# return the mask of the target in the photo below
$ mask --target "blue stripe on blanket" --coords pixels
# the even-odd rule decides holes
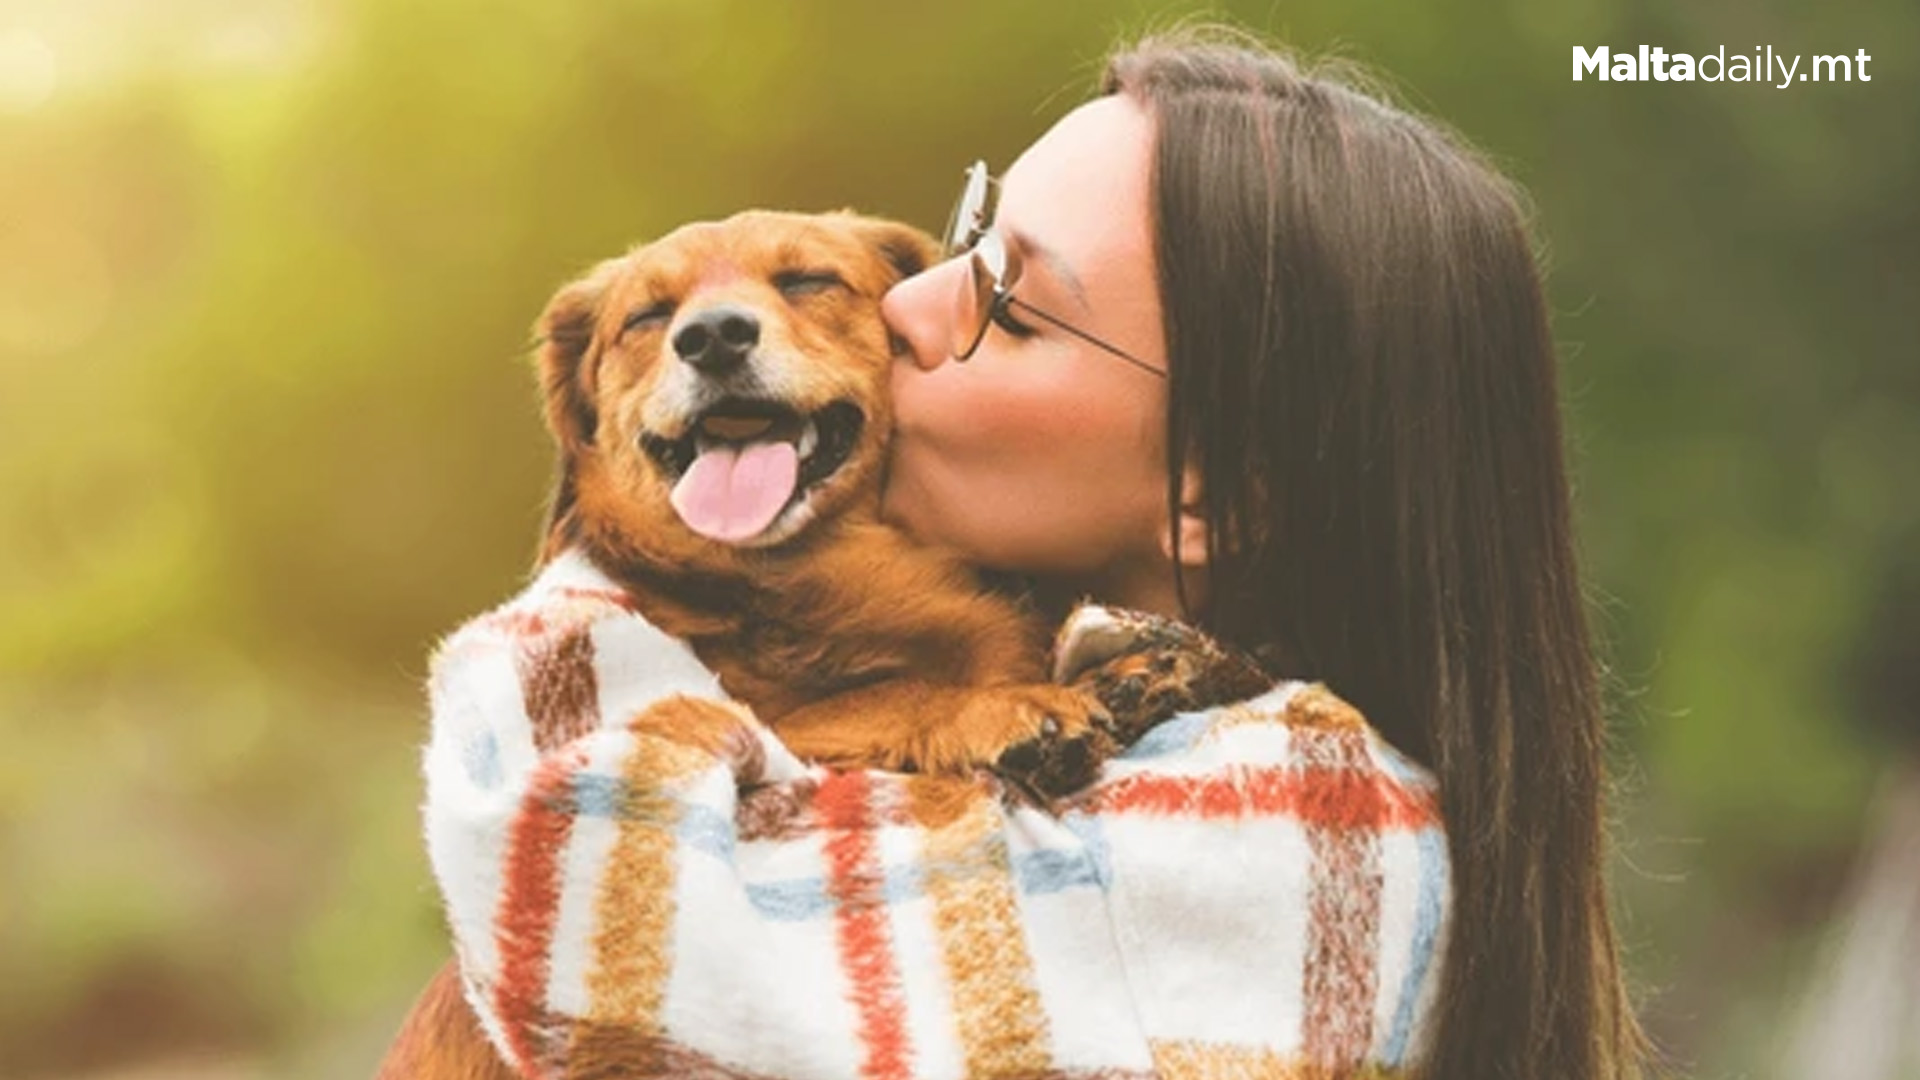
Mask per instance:
[[[891,865],[885,869],[880,899],[888,907],[924,898],[928,876],[937,875],[951,882],[996,872],[993,845],[979,845],[952,858],[924,865],[912,863]],[[1099,868],[1089,854],[1068,850],[1045,850],[1022,855],[1013,861],[1013,873],[1023,895],[1050,894],[1077,886],[1099,887]],[[828,893],[825,878],[815,877],[765,883],[750,883],[745,887],[749,899],[762,916],[779,921],[803,921],[830,916],[838,905]]]
[[[640,822],[663,827],[672,824],[677,844],[705,853],[730,864],[734,861],[736,830],[731,819],[710,807],[658,799],[631,800],[628,795],[630,788],[624,779],[599,774],[581,773],[574,778],[574,812],[581,816]]]
[[[838,905],[828,893],[825,878],[815,877],[767,883],[747,883],[746,890],[749,899],[762,916],[778,921],[802,921],[821,918],[833,914]],[[925,894],[924,870],[916,865],[886,867],[880,895],[882,903],[889,907],[920,898]]]
[[[1093,883],[1103,890],[1109,889],[1113,878],[1109,846],[1100,819],[1096,816],[1072,809],[1061,818],[1061,823],[1080,840],[1092,875]]]
[[[745,890],[749,900],[760,915],[773,920],[793,922],[818,918],[830,911],[832,907],[825,894],[823,881],[817,878],[766,884],[746,883]]]
[[[730,817],[711,807],[656,798],[636,799],[624,778],[587,772],[574,775],[567,811],[585,817],[640,822],[673,829],[678,844],[731,864],[735,861],[737,831]],[[1105,888],[1112,879],[1108,847],[1097,817],[1072,810],[1060,822],[1080,841],[1081,847],[1049,848],[1024,853],[1012,860],[1012,872],[1023,895],[1044,895],[1079,887]],[[887,906],[924,897],[929,874],[949,880],[964,880],[995,872],[1005,863],[1005,838],[997,837],[941,860],[886,866],[880,897]],[[799,921],[827,916],[836,909],[824,878],[814,877],[745,885],[748,898],[764,917],[781,921]]]
[[[677,827],[676,836],[678,842],[731,864],[734,860],[736,832],[733,820],[706,806],[691,805],[683,807],[683,816]]]
[[[1405,1060],[1417,1001],[1432,961],[1441,915],[1446,872],[1444,834],[1439,828],[1420,829],[1416,836],[1418,856],[1418,892],[1415,927],[1409,960],[1383,1056],[1388,1067],[1400,1067]]]
[[[497,788],[503,780],[498,743],[493,732],[484,731],[462,742],[462,757],[469,779],[482,788],[491,789]]]
[[[1056,893],[1077,886],[1101,887],[1100,869],[1087,852],[1055,849],[1032,852],[1015,860],[1015,871],[1023,894],[1036,895]]]
[[[736,831],[732,820],[710,807],[630,798],[629,787],[621,778],[584,772],[573,777],[572,806],[565,808],[581,816],[673,826],[678,843],[731,864],[735,858]],[[1077,886],[1103,887],[1110,876],[1106,867],[1106,847],[1092,818],[1076,813],[1067,825],[1086,844],[1086,850],[1046,849],[1024,854],[1012,861],[1019,887],[1027,894],[1051,893]],[[1002,861],[1005,841],[997,838],[990,845],[971,848],[939,862],[888,867],[884,896],[889,904],[923,896],[925,874],[934,871],[950,879],[963,880],[990,872]],[[809,918],[828,910],[824,879],[812,878],[748,887],[770,918]]]
[[[631,799],[629,786],[622,778],[582,771],[573,777],[572,811],[579,816],[603,818],[611,820],[644,820],[658,817],[657,813],[648,812],[657,809],[657,800],[639,801]]]
[[[1144,759],[1168,755],[1189,749],[1218,717],[1217,713],[1200,712],[1178,714],[1150,729],[1125,751],[1117,756],[1121,759]]]
[[[1432,783],[1431,777],[1386,740],[1376,735],[1372,740],[1374,750],[1385,771],[1397,782],[1408,788],[1416,790],[1428,790]]]

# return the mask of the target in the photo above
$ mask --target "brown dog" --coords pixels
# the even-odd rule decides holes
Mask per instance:
[[[1038,739],[1065,746],[1090,733],[1100,707],[1089,695],[1043,682],[1048,628],[981,587],[957,558],[917,545],[878,520],[880,480],[892,424],[888,387],[893,354],[878,304],[887,287],[934,256],[932,240],[906,226],[854,216],[746,212],[720,223],[692,225],[598,268],[554,297],[541,321],[540,373],[561,464],[544,555],[578,547],[626,587],[648,621],[689,644],[726,687],[803,758],[841,765],[958,773],[995,762],[1011,747]],[[1054,790],[1087,778],[1084,759],[1066,774],[1035,777]]]
[[[892,419],[888,388],[894,349],[878,305],[886,289],[935,257],[932,239],[903,225],[844,214],[816,216],[749,211],[719,223],[691,225],[597,268],[557,293],[540,319],[537,364],[560,464],[542,561],[568,548],[582,550],[627,589],[646,619],[689,644],[726,687],[802,758],[841,765],[962,774],[988,764],[1040,795],[1066,792],[1092,778],[1112,720],[1093,695],[1042,681],[1049,627],[979,585],[958,558],[916,545],[878,519],[880,484]],[[451,963],[423,993],[382,1068],[382,1080],[508,1080],[514,1073],[492,1053],[465,1006]]]

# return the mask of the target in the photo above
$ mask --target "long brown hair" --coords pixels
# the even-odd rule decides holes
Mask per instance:
[[[1360,708],[1385,737],[1435,772],[1447,827],[1454,897],[1448,945],[1420,1074],[1428,1080],[1618,1080],[1640,1076],[1648,1052],[1624,989],[1605,888],[1603,707],[1575,557],[1552,341],[1520,192],[1442,127],[1387,104],[1348,67],[1307,68],[1238,32],[1202,27],[1141,41],[1110,58],[1101,90],[1141,101],[1156,118],[1151,200],[1171,378],[1167,444],[1170,509],[1188,456],[1198,466],[1209,529],[1208,595],[1196,620],[1222,637],[1326,684]]]

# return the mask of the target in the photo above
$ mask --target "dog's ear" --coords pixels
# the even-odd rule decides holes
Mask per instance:
[[[588,448],[593,442],[597,417],[593,399],[594,370],[589,358],[601,304],[621,262],[617,259],[604,261],[584,276],[557,291],[535,324],[535,365],[544,399],[546,419],[564,457]]]
[[[543,396],[546,421],[558,445],[557,466],[538,563],[542,565],[578,541],[579,523],[576,515],[579,457],[592,445],[598,418],[594,402],[596,371],[590,354],[601,305],[623,260],[613,258],[556,292],[535,324],[535,364]]]
[[[867,218],[861,222],[860,231],[862,238],[879,252],[895,271],[899,280],[919,273],[939,260],[941,255],[939,244],[930,234],[906,224],[885,219]]]

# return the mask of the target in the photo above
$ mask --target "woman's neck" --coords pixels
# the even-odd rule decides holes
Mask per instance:
[[[1092,578],[1045,577],[1033,579],[1032,602],[1051,624],[1058,625],[1078,603],[1083,601],[1147,612],[1182,621],[1191,621],[1188,612],[1198,612],[1205,605],[1207,590],[1204,572],[1189,570],[1186,582],[1187,611],[1183,611],[1169,564],[1162,562],[1136,573],[1119,573]]]

